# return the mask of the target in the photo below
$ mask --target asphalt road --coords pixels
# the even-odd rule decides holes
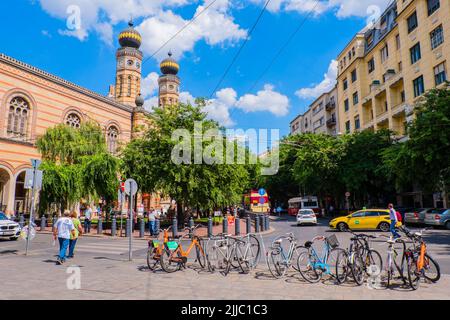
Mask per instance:
[[[330,230],[328,226],[328,220],[320,218],[317,226],[296,226],[295,217],[290,217],[284,216],[279,220],[271,222],[271,227],[275,228],[276,232],[265,237],[265,244],[266,248],[270,246],[270,242],[279,235],[291,232],[295,235],[299,243],[303,245],[306,241],[310,240],[316,236],[321,235],[327,236],[335,234],[340,242],[341,247],[347,248],[349,243],[350,233],[344,233]],[[450,274],[450,230],[440,229],[434,229],[424,231],[424,237],[426,241],[428,251],[439,264],[441,268],[441,272],[445,274]],[[372,242],[372,247],[378,251],[385,260],[386,252],[387,246],[385,238],[381,237]],[[390,233],[385,233],[378,231],[357,231],[357,233],[365,233],[379,236],[384,235],[390,235]],[[411,231],[420,230],[420,227],[415,227],[407,226]]]

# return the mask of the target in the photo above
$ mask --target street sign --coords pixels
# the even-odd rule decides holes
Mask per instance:
[[[39,190],[43,188],[42,187],[43,171],[40,170],[26,169],[25,174],[24,188],[27,189],[33,189],[33,174],[34,176],[34,187]]]
[[[264,197],[260,197],[259,199],[259,203],[261,204],[265,204],[266,202],[265,198]]]
[[[346,192],[345,195],[347,198],[350,197],[351,193],[350,195],[350,192]]]
[[[266,194],[266,190],[264,188],[260,188],[258,191],[259,195],[264,196]]]
[[[137,192],[138,191],[138,187],[137,182],[133,179],[127,179],[125,183],[125,193],[130,196],[130,195],[134,196]]]

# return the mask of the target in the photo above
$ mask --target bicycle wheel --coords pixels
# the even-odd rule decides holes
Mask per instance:
[[[196,258],[201,268],[203,269],[207,266],[205,250],[204,245],[203,247],[200,243],[202,242],[199,242],[199,245],[196,245]]]
[[[225,267],[226,248],[222,248],[221,243],[217,244],[216,242],[215,244],[207,248],[206,258],[208,270],[212,273],[213,273],[218,270],[223,270]]]
[[[172,273],[178,271],[181,267],[182,263],[180,260],[180,255],[178,250],[173,251],[169,250],[171,249],[165,248],[161,254],[160,259],[160,263],[161,267],[164,271],[168,273]]]
[[[249,261],[246,256],[246,252],[245,252],[247,247],[246,243],[240,242],[239,241],[236,245],[235,250],[235,257],[238,262],[240,268],[242,272],[242,273],[247,274],[250,272],[251,268]]]
[[[276,278],[281,278],[284,274],[287,268],[283,268],[283,260],[282,255],[280,249],[276,248],[275,248],[268,254],[267,260],[268,268],[272,275]]]
[[[261,253],[261,245],[259,240],[256,236],[252,235],[249,235],[247,245],[245,253],[245,258],[248,262],[250,268],[252,269],[256,268],[257,265],[259,261]]]
[[[337,259],[341,252],[345,252],[347,254],[347,258],[348,258],[348,254],[347,253],[344,249],[340,248],[333,248],[329,253],[327,258],[326,265],[327,270],[326,271],[331,277],[336,278],[338,278],[336,274],[338,265],[337,264],[338,260]],[[351,272],[348,263],[346,269],[348,275]],[[343,262],[341,262],[340,261],[341,265],[339,268],[343,268]]]
[[[229,248],[230,252],[229,253],[231,254],[224,259],[225,265],[225,267],[223,273],[226,277],[228,275],[231,270],[232,264],[232,262],[235,256],[235,253],[236,243],[235,243],[231,245],[231,248]]]
[[[383,267],[383,261],[381,256],[379,252],[375,250],[371,249],[369,250],[368,250],[365,257],[365,261],[364,266],[365,264],[365,271],[367,275],[368,273],[369,268],[373,268],[375,266],[380,273]]]
[[[291,264],[292,268],[296,271],[299,271],[297,263],[298,258],[301,252],[307,249],[303,246],[297,246],[294,250],[292,254],[291,261],[292,262]]]
[[[350,267],[349,266],[348,255],[346,251],[343,250],[338,253],[336,260],[335,272],[336,274],[335,276],[338,283],[339,284],[346,282],[349,272]]]
[[[152,271],[155,271],[160,261],[159,257],[157,253],[157,248],[149,248],[147,252],[147,264],[148,268]]]
[[[441,274],[440,271],[440,267],[438,263],[429,255],[426,252],[425,257],[425,261],[423,269],[424,273],[424,277],[428,280],[432,281],[433,282],[437,282],[440,278]]]
[[[408,256],[407,259],[407,269],[408,279],[410,287],[414,290],[417,290],[419,286],[420,282],[420,272],[417,267],[417,262],[412,256]]]
[[[351,270],[352,276],[354,280],[357,285],[362,285],[364,281],[364,271],[365,273],[364,263],[362,258],[361,255],[356,252],[355,252],[350,260],[352,260],[351,263]]]
[[[300,253],[297,262],[298,270],[303,278],[308,282],[312,283],[316,283],[320,281],[322,277],[322,270],[316,269],[315,266],[317,262],[317,259],[307,251],[305,251]]]

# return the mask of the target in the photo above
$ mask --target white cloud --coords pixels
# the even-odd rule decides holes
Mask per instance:
[[[159,86],[158,82],[159,76],[156,72],[150,72],[146,77],[142,79],[141,86],[141,93],[145,100],[151,96],[154,96],[157,92]]]
[[[324,79],[318,84],[308,88],[303,88],[296,91],[296,94],[299,98],[304,99],[317,98],[322,94],[328,92],[332,90],[336,84],[337,72],[338,64],[336,60],[332,60],[329,66],[328,70],[326,74],[324,74]]]
[[[247,94],[241,97],[236,103],[236,107],[246,112],[256,112],[267,111],[277,116],[284,116],[288,114],[289,110],[289,101],[288,97],[279,93],[275,91],[273,86],[267,83],[262,91],[258,91],[256,95],[252,94]]]
[[[272,12],[287,11],[296,11],[302,13],[312,12],[316,15],[321,14],[327,11],[333,10],[337,17],[344,18],[354,16],[361,17],[365,17],[373,13],[371,9],[374,5],[379,8],[378,12],[382,12],[392,0],[316,0],[272,0],[270,5],[268,6],[268,10]],[[250,0],[251,2],[262,5],[267,1],[265,0]]]
[[[215,4],[202,14],[199,18],[180,33],[177,37],[176,41],[171,42],[166,48],[171,49],[176,59],[180,58],[184,52],[191,51],[197,42],[203,40],[211,46],[228,43],[234,43],[242,39],[247,35],[247,31],[242,29],[238,25],[234,23],[233,19],[219,3],[218,7]],[[147,54],[152,54],[162,46],[166,42],[189,22],[171,11],[165,11],[155,16],[145,19],[137,29],[143,36],[143,43],[142,50]],[[205,6],[199,6],[193,16],[197,15],[205,9]],[[165,56],[165,52],[159,52],[159,58]]]
[[[189,22],[171,11],[170,9],[200,2],[197,0],[71,0],[40,0],[41,7],[53,17],[66,20],[69,28],[58,30],[59,34],[67,36],[72,36],[82,41],[86,40],[91,32],[97,33],[101,40],[110,45],[114,44],[113,33],[113,27],[121,22],[128,21],[132,16],[136,19],[143,18],[142,23],[136,27],[143,35],[143,50],[145,54],[151,54]],[[211,46],[228,43],[233,43],[242,39],[247,35],[247,31],[240,28],[229,13],[230,9],[230,0],[216,0],[201,16],[178,35],[176,41],[171,42],[166,51],[172,49],[176,58],[181,57],[184,52],[192,50],[197,42],[203,40]],[[196,8],[194,16],[203,11],[211,0],[206,0]],[[77,28],[69,27],[70,21],[79,21]],[[162,51],[160,58],[164,55]]]

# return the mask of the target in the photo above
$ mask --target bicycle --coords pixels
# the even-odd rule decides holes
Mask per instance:
[[[419,286],[421,278],[423,277],[432,282],[437,282],[440,278],[440,269],[439,265],[427,252],[427,246],[423,239],[423,232],[428,229],[423,229],[418,232],[412,233],[405,228],[399,229],[404,232],[407,237],[412,240],[413,246],[409,248],[405,251],[407,270],[409,284],[413,290],[417,290]],[[435,269],[435,274],[429,271]]]
[[[275,239],[272,243],[270,252],[267,252],[267,263],[270,273],[276,278],[280,278],[284,276],[289,268],[293,266],[292,261],[295,261],[299,254],[299,249],[304,247],[297,245],[297,241],[293,233],[289,233],[285,236],[282,236]],[[286,252],[282,245],[283,240],[289,241],[289,248]]]
[[[206,256],[204,248],[202,244],[202,239],[192,233],[201,225],[198,225],[194,227],[187,227],[183,230],[190,232],[180,237],[177,241],[170,241],[164,244],[164,249],[160,257],[160,263],[163,270],[168,273],[172,273],[186,267],[186,263],[188,259],[190,253],[195,246],[196,252],[196,260],[200,265],[201,269],[206,267]],[[191,237],[192,234],[192,239],[190,239],[191,242],[187,250],[184,250],[182,244],[182,240],[188,237]]]
[[[258,263],[260,258],[261,246],[259,241],[255,234],[248,234],[238,238],[241,240],[237,242],[236,247],[236,258],[241,269],[244,274],[248,274],[251,270],[255,269]]]
[[[377,238],[376,236],[363,234],[357,234],[351,231],[349,231],[353,236],[348,250],[340,251],[337,257],[336,266],[336,278],[339,284],[344,283],[347,279],[350,272],[354,280],[357,285],[362,285],[364,281],[364,274],[370,275],[369,268],[375,266],[379,269],[376,270],[382,270],[383,262],[380,253],[370,247],[369,239],[373,239]],[[343,272],[340,272],[339,266],[342,264]]]
[[[226,276],[231,271],[231,267],[236,268],[240,268],[243,273],[248,273],[249,269],[244,262],[244,254],[242,251],[241,247],[248,244],[241,239],[243,238],[234,237],[230,234],[220,234],[209,239],[206,248],[206,253],[208,269],[212,274],[217,270],[222,270],[221,272]],[[214,243],[210,246],[209,244],[210,240]]]
[[[325,273],[333,278],[337,277],[332,272],[333,266],[329,262],[330,257],[338,256],[340,252],[345,251],[339,247],[339,243],[335,235],[329,236],[331,237],[318,236],[309,241],[306,242],[304,246],[307,251],[302,252],[297,259],[298,270],[303,278],[308,282],[312,283],[316,283],[320,281]],[[323,247],[324,251],[322,257],[319,256],[313,245],[315,241],[323,241]]]
[[[387,275],[386,288],[390,287],[395,274],[395,269],[398,271],[400,278],[406,286],[406,280],[404,276],[404,271],[403,269],[405,261],[405,256],[406,246],[405,242],[401,239],[395,239],[391,236],[381,235],[389,239],[387,241],[388,245],[387,256],[386,262],[387,261],[386,271]],[[399,265],[396,260],[399,254],[394,245],[401,242],[403,251],[401,260],[401,264]]]
[[[165,247],[165,244],[169,242],[169,232],[172,227],[171,225],[170,227],[164,230],[160,229],[160,232],[163,232],[163,241],[161,244],[158,239],[156,240],[152,240],[148,241],[147,261],[147,265],[148,267],[151,271],[155,271],[157,267],[160,263],[160,258],[163,251]]]

